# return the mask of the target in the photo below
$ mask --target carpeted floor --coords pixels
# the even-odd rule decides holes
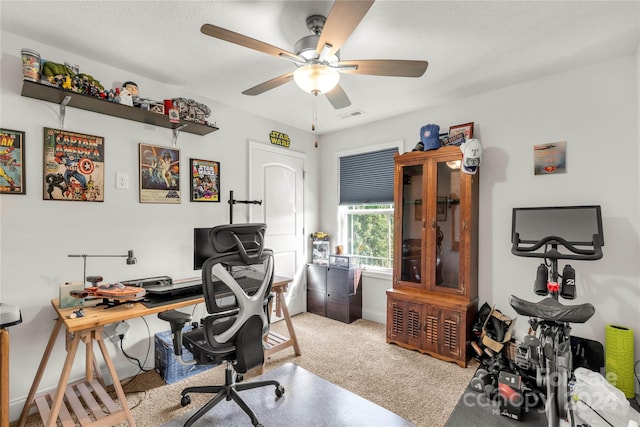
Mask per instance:
[[[350,325],[308,313],[304,313],[293,317],[293,323],[303,355],[295,356],[292,347],[274,355],[265,365],[265,373],[286,363],[293,363],[328,381],[354,393],[412,422],[419,427],[440,427],[444,425],[477,368],[473,361],[465,370],[455,364],[441,361],[432,357],[386,343],[386,325],[360,319]],[[206,402],[207,396],[192,395],[192,404],[184,408],[180,406],[180,391],[187,386],[224,383],[224,366],[220,366],[167,386],[154,371],[137,376],[133,381],[122,380],[132,411],[138,427],[157,427],[189,412]],[[273,331],[286,335],[286,324],[282,321],[272,324]],[[37,416],[30,416],[27,427],[42,425]],[[248,380],[260,374],[257,369],[244,376]],[[331,420],[327,418],[325,426],[332,427]]]

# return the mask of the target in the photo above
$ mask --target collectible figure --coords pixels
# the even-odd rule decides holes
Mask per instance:
[[[128,81],[123,83],[123,88],[127,90],[131,95],[133,102],[137,101],[139,97],[139,93],[137,84],[131,81]]]
[[[121,89],[120,89],[119,93],[115,98],[116,102],[117,102],[124,105],[133,106],[133,99],[131,95],[131,94],[126,87]]]

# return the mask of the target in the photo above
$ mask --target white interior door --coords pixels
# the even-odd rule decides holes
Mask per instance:
[[[301,278],[304,271],[305,260],[304,247],[303,173],[305,154],[299,153],[251,141],[250,146],[250,178],[249,199],[254,200],[262,200],[262,205],[250,205],[249,212],[250,222],[263,222],[267,224],[265,246],[274,251],[275,274],[293,278],[293,282],[289,286],[286,295],[287,305],[291,315],[304,311],[306,296]]]

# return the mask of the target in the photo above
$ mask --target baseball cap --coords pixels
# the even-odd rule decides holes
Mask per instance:
[[[461,168],[462,171],[469,174],[475,174],[481,162],[481,158],[483,150],[482,146],[479,140],[475,139],[470,139],[460,145],[460,149],[463,154],[463,158]]]
[[[420,139],[424,147],[424,151],[440,148],[441,144],[439,137],[439,133],[440,127],[436,124],[427,124],[422,127],[420,131]]]

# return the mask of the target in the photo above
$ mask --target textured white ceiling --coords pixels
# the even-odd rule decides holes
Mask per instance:
[[[421,78],[406,78],[353,75],[342,75],[340,83],[353,103],[350,107],[335,111],[323,96],[317,99],[319,134],[326,133],[429,107],[456,99],[636,52],[640,41],[640,1],[404,1],[378,0],[340,50],[342,59],[405,59],[430,61],[427,71]],[[255,97],[242,95],[242,91],[262,82],[295,69],[291,62],[203,35],[199,29],[204,22],[218,25],[290,51],[298,39],[309,34],[304,21],[311,14],[328,14],[333,2],[319,1],[12,1],[0,0],[0,29],[156,80],[181,87],[231,106],[309,131],[312,117],[312,96],[303,92],[292,82]],[[364,111],[363,115],[346,119],[338,117],[356,110]]]

